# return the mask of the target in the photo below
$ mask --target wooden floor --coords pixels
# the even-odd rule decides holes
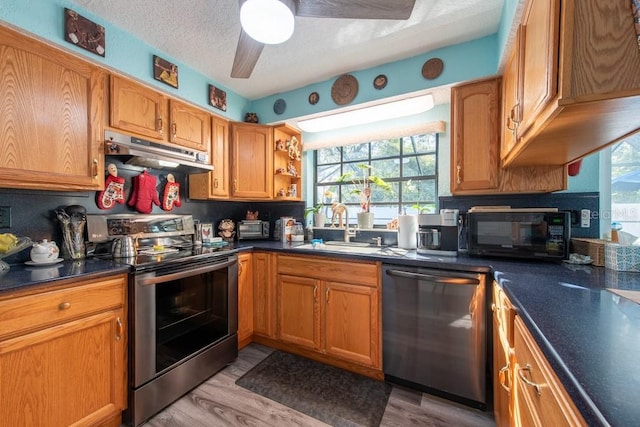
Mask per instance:
[[[281,427],[292,426],[327,426],[327,424],[236,385],[235,381],[274,350],[254,343],[241,350],[237,360],[188,394],[148,421],[144,427],[167,427],[268,426]],[[394,385],[381,423],[384,427],[429,426],[437,427],[462,426],[477,427],[496,426],[493,417],[489,414],[459,405],[412,390],[400,387]]]

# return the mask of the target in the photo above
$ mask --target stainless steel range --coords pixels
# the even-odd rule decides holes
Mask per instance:
[[[132,266],[129,284],[129,404],[126,419],[136,427],[237,358],[237,252],[225,246],[193,246],[194,224],[191,215],[87,215],[87,229],[94,256],[112,257],[111,249],[117,239],[133,237],[137,247],[136,256],[113,259]]]

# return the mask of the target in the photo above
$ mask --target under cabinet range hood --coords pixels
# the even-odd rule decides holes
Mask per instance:
[[[123,160],[124,163],[136,166],[148,167],[155,169],[170,169],[179,170],[186,173],[201,173],[214,170],[213,166],[209,164],[209,153],[189,149],[170,146],[119,133],[109,130],[105,130],[105,154],[109,156],[126,156],[128,160]]]

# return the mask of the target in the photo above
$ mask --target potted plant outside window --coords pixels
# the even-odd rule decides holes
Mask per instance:
[[[358,222],[358,228],[363,229],[369,229],[373,228],[374,214],[370,211],[371,205],[371,199],[374,186],[386,192],[390,193],[393,191],[391,186],[381,178],[372,174],[372,167],[367,164],[359,164],[355,166],[360,169],[361,175],[351,171],[345,173],[338,178],[338,182],[350,182],[356,187],[350,192],[359,196],[361,211],[357,214]]]

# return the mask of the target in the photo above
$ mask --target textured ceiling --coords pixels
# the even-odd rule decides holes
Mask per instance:
[[[240,30],[238,0],[72,0],[74,3],[144,41],[162,52],[244,97],[254,99],[298,88],[346,73],[410,57],[445,46],[460,43],[497,32],[504,0],[417,0],[410,20],[403,21],[306,18],[296,17],[294,35],[282,45],[266,45],[250,79],[232,79],[230,74]]]

